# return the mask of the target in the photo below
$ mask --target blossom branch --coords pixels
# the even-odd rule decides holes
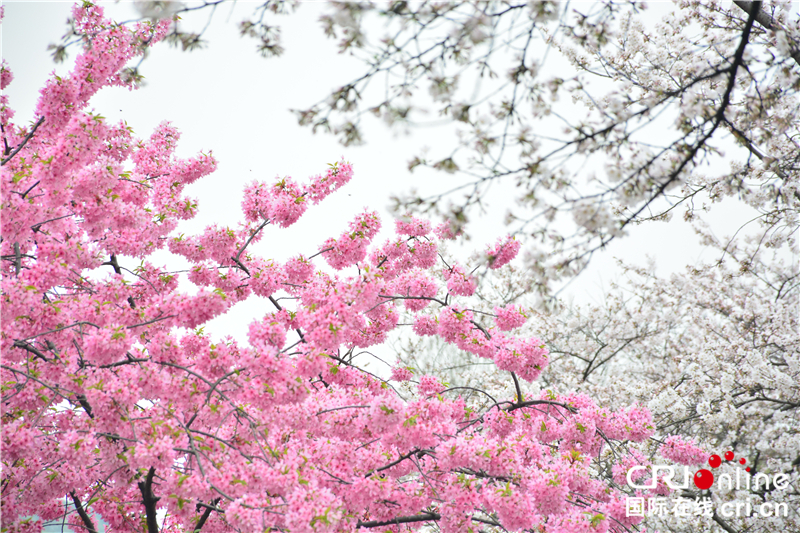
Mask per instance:
[[[215,506],[220,502],[221,498],[217,498],[212,500],[210,505],[199,502],[197,503],[198,508],[206,508],[194,528],[193,533],[196,533],[200,531],[210,516],[211,512],[214,511],[221,513],[224,512]]]
[[[265,218],[264,222],[260,226],[254,230],[246,241],[243,245],[238,251],[235,257],[230,257],[249,277],[251,271],[239,261],[242,254],[247,247],[251,242],[266,225],[269,224],[270,220]]]
[[[505,409],[509,412],[516,410],[520,408],[529,407],[537,405],[549,405],[561,407],[573,413],[577,412],[577,409],[566,404],[554,401],[546,400],[528,400],[530,401],[525,401],[514,404]]]
[[[34,347],[29,343],[24,341],[16,341],[13,343],[13,347],[23,349],[33,354],[38,358],[46,362],[50,361],[39,350]]]
[[[32,129],[26,136],[20,144],[4,159],[0,162],[0,166],[3,166],[11,160],[28,142],[33,136],[38,128],[44,121],[44,116],[42,116],[37,122]]]
[[[762,2],[735,0],[732,3],[734,4],[745,12],[749,14],[754,11],[755,13],[755,20],[763,27],[768,30],[778,30],[786,32],[783,28],[779,27],[776,28],[776,23],[772,17],[761,8]],[[791,58],[800,66],[800,47],[798,47],[796,43],[792,43],[795,44],[791,52]]]
[[[359,521],[356,526],[358,528],[372,528],[390,525],[397,525],[407,523],[430,521],[437,521],[442,517],[437,513],[425,513],[425,514],[410,516],[400,517],[390,520],[382,521],[376,520],[365,522]]]

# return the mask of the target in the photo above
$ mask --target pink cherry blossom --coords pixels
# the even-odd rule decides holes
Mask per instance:
[[[464,296],[470,296],[475,292],[476,286],[475,279],[465,271],[463,267],[459,265],[453,265],[452,267],[443,269],[443,274],[447,282],[447,287],[449,292],[455,295]]]
[[[85,45],[70,75],[47,81],[36,108],[41,127],[28,139],[3,100],[3,131],[19,151],[2,166],[2,325],[3,529],[40,531],[45,524],[97,531],[101,519],[109,530],[246,532],[272,530],[334,533],[375,528],[425,530],[436,522],[443,531],[465,533],[485,521],[510,531],[544,527],[555,532],[605,531],[622,521],[619,502],[625,493],[594,464],[601,460],[630,465],[618,441],[642,442],[652,434],[652,416],[638,404],[620,412],[599,408],[589,396],[548,391],[526,399],[517,380],[534,381],[550,361],[547,346],[538,338],[504,333],[520,326],[525,318],[518,306],[495,307],[497,329],[484,322],[491,313],[471,308],[478,283],[460,263],[440,264],[440,241],[427,221],[411,218],[396,222],[395,234],[382,245],[372,246],[382,224],[376,212],[362,211],[317,249],[330,268],[321,268],[312,243],[301,242],[286,263],[258,255],[254,242],[265,242],[352,179],[352,165],[342,161],[306,181],[287,178],[249,183],[244,190],[240,223],[211,226],[197,232],[177,233],[178,222],[194,217],[201,205],[184,195],[185,186],[213,172],[217,162],[208,152],[184,160],[175,156],[180,131],[165,121],[144,141],[125,128],[84,111],[90,97],[106,86],[131,86],[120,73],[127,62],[167,35],[170,21],[142,22],[129,28],[104,19],[102,8],[86,3],[73,8],[75,29]],[[481,402],[427,373],[412,387],[410,367],[377,368],[389,341],[402,330],[415,338],[431,335],[495,366],[510,381],[502,396],[474,388]],[[259,313],[247,321],[246,339],[209,335],[203,327],[247,300],[258,303]],[[504,265],[516,254],[515,241],[502,241],[491,254],[490,267]],[[671,439],[662,452],[681,460],[695,449]],[[152,255],[165,247],[188,266],[155,264]],[[1,83],[12,82],[4,64]],[[318,228],[320,243],[331,228]]]
[[[396,232],[400,235],[407,235],[413,237],[419,237],[429,234],[431,230],[431,223],[432,222],[407,215],[395,221]]]
[[[487,251],[487,255],[489,262],[489,267],[492,269],[498,269],[507,264],[514,259],[520,250],[521,244],[512,237],[509,236],[505,238],[498,239],[494,247],[489,248]]]
[[[659,450],[662,456],[679,464],[686,465],[698,465],[706,462],[709,456],[709,454],[689,441],[678,435],[673,435],[666,438]]]
[[[503,331],[510,331],[519,327],[525,323],[527,319],[527,316],[522,308],[513,304],[503,307],[495,307],[494,312],[496,316],[495,321],[497,327]]]

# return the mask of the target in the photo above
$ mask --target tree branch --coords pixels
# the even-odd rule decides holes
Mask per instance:
[[[156,505],[160,498],[154,496],[152,489],[152,483],[155,471],[154,467],[151,467],[148,472],[144,482],[138,482],[138,486],[142,495],[142,502],[145,508],[146,514],[146,521],[148,533],[158,533],[157,512]]]
[[[518,379],[514,372],[510,372],[514,383],[517,395],[517,402],[521,403],[525,400],[524,399]]]
[[[116,255],[112,253],[109,263],[104,264],[110,264],[113,268],[116,274],[122,275],[121,269],[118,263]],[[127,300],[131,308],[135,310],[136,306],[132,296],[129,295]]]
[[[369,528],[380,527],[388,525],[398,525],[404,523],[410,523],[424,521],[436,521],[442,517],[436,513],[426,513],[424,514],[411,516],[399,517],[392,520],[384,521],[377,521],[377,520],[365,522],[359,521],[356,526],[358,528]]]
[[[570,407],[569,405],[558,402],[546,400],[529,400],[531,401],[526,401],[515,404],[506,409],[509,412],[513,411],[520,408],[532,406],[537,405],[549,405],[556,406],[564,408],[573,413],[577,411],[574,407]]]
[[[405,455],[402,455],[396,460],[388,464],[381,467],[375,469],[369,472],[365,476],[366,479],[375,473],[383,471],[388,469],[415,455],[429,453],[429,450],[421,449],[415,449]],[[371,527],[376,527],[374,526],[368,526]]]
[[[622,223],[620,230],[629,224],[657,198],[663,195],[667,187],[673,182],[678,179],[681,172],[690,163],[705,144],[712,136],[724,119],[724,113],[729,104],[734,87],[738,69],[743,63],[744,54],[757,13],[760,8],[761,2],[753,2],[755,8],[749,13],[748,19],[742,32],[740,41],[734,56],[731,66],[726,69],[731,73],[719,107],[712,119],[711,129],[690,149],[688,154],[681,163],[660,186],[655,194],[630,217]]]
[[[35,125],[31,131],[16,148],[12,151],[8,157],[4,159],[0,162],[0,166],[3,166],[11,160],[27,143],[32,137],[38,128],[44,121],[44,117],[43,115]]]
[[[282,307],[275,298],[271,295],[268,298],[273,305],[280,311],[284,309]],[[299,328],[295,328],[295,330],[299,336],[302,342],[304,343],[306,342],[304,336],[301,329]]]
[[[23,349],[33,354],[44,361],[49,363],[49,360],[39,350],[34,347],[29,343],[24,341],[18,341],[18,340],[13,343],[13,347]]]
[[[256,228],[243,245],[238,251],[235,257],[230,258],[249,276],[250,274],[249,270],[240,262],[240,258],[242,254],[247,247],[259,232],[268,224],[269,224],[270,220],[265,218],[264,222],[257,228]]]
[[[14,258],[15,274],[18,276],[21,270],[21,258],[20,247],[18,242],[14,242],[13,246],[14,254],[15,260]]]
[[[81,406],[85,411],[92,420],[94,417],[93,411],[91,406],[88,402],[86,395],[80,394],[76,396],[76,399]]]
[[[212,511],[218,511],[220,510],[215,508],[221,499],[222,498],[217,498],[211,501],[211,505],[198,504],[198,511],[201,506],[205,507],[205,511],[201,516],[199,520],[192,533],[196,533],[200,531],[208,519]]]
[[[84,525],[89,533],[98,533],[96,527],[84,508],[80,500],[77,496],[74,490],[69,493],[72,500],[76,510]]]
[[[785,31],[783,27],[778,26],[770,15],[761,9],[761,2],[734,0],[733,3],[748,14],[750,14],[753,9],[755,9],[755,21],[767,30],[780,31]],[[800,48],[793,47],[791,57],[800,66]]]
[[[487,340],[491,340],[491,335],[477,322],[473,320],[469,321],[478,329],[483,333]]]

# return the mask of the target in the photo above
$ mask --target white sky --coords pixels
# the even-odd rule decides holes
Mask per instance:
[[[454,177],[423,169],[409,174],[406,163],[424,146],[455,145],[452,128],[415,128],[410,136],[395,135],[377,121],[367,122],[365,146],[344,148],[331,135],[313,135],[309,129],[299,127],[289,108],[306,108],[361,73],[361,64],[348,56],[337,54],[334,42],[325,38],[316,20],[326,7],[321,3],[305,2],[295,15],[279,18],[285,52],[280,58],[262,59],[255,51],[255,40],[239,37],[235,25],[251,12],[254,3],[239,0],[235,6],[225,5],[218,9],[203,37],[210,42],[205,49],[188,53],[159,43],[141,66],[147,85],[136,92],[117,88],[103,89],[89,105],[111,121],[125,119],[139,137],[147,138],[158,123],[169,119],[182,133],[177,154],[186,157],[211,149],[219,163],[217,172],[191,186],[188,194],[199,199],[199,216],[179,229],[186,234],[198,232],[208,224],[235,225],[240,218],[241,191],[247,182],[289,175],[299,180],[324,171],[327,165],[343,156],[354,164],[355,176],[351,183],[308,212],[290,229],[269,228],[263,240],[252,248],[255,253],[281,260],[298,253],[313,254],[322,240],[340,235],[353,215],[365,207],[381,211],[385,229],[393,226],[387,209],[390,193],[402,193],[414,187],[432,192],[452,187]],[[67,73],[78,50],[73,47],[66,64],[54,65],[46,48],[64,33],[71,2],[4,1],[5,17],[2,28],[2,53],[15,77],[7,91],[17,124],[31,120],[39,89],[53,70]],[[646,255],[654,257],[660,274],[678,271],[704,255],[693,234],[678,214],[669,224],[650,224],[632,229],[628,238],[613,242],[607,251],[597,254],[588,270],[564,292],[578,302],[597,301],[616,273],[615,256],[636,264],[644,264]],[[216,320],[205,330],[242,338],[251,319],[266,311],[258,309],[263,303],[254,298]],[[500,199],[480,224],[473,224],[474,246],[482,249],[484,244],[507,232],[500,222],[508,207]],[[719,233],[731,235],[739,228],[736,204],[716,206],[714,217]],[[131,18],[131,3],[101,2],[118,21]],[[166,253],[152,262],[175,265]],[[208,13],[200,13],[201,26]]]

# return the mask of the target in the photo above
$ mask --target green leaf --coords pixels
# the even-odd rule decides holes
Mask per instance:
[[[592,527],[596,527],[600,524],[599,523],[606,519],[604,515],[599,513],[593,516],[590,520],[590,522]]]
[[[413,416],[409,418],[403,423],[403,427],[409,427],[416,426],[417,424],[417,419],[418,415],[413,415]]]

